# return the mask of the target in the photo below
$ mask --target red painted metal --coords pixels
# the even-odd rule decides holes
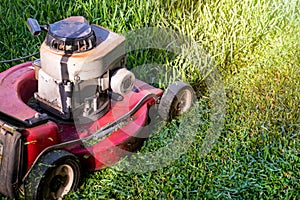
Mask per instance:
[[[52,122],[48,122],[46,123],[32,128],[28,128],[22,131],[22,133],[26,140],[25,145],[27,161],[27,169],[29,169],[31,165],[35,160],[36,158],[43,149],[49,146],[56,144],[58,141],[57,135],[58,129],[56,124]]]
[[[124,96],[123,101],[112,101],[110,110],[102,117],[95,121],[88,124],[80,125],[61,123],[50,121],[41,124],[30,128],[24,128],[22,131],[25,141],[25,158],[24,163],[28,170],[31,166],[39,154],[46,148],[53,145],[74,140],[80,138],[84,138],[93,134],[104,126],[115,121],[125,114],[137,104],[139,100],[143,98],[146,94],[152,93],[161,96],[163,91],[153,87],[137,79],[136,84],[137,91],[133,91]],[[123,156],[136,149],[145,136],[147,129],[145,128],[148,118],[148,109],[155,103],[153,99],[149,99],[142,105],[132,117],[130,121],[104,138],[90,146],[86,144],[78,144],[64,148],[78,157],[81,161],[84,169],[91,170],[97,170],[105,166],[110,165],[116,162]],[[1,73],[0,74],[0,111],[21,121],[31,118],[38,112],[26,104],[37,90],[37,82],[31,61],[13,67]]]
[[[35,115],[36,111],[32,109],[23,102],[28,102],[28,100],[33,94],[37,89],[37,82],[34,76],[34,70],[33,70],[30,62],[26,62],[28,63],[21,64],[11,68],[5,71],[0,74],[0,100],[1,98],[0,110],[4,113],[6,113],[14,117],[23,121],[30,118]]]

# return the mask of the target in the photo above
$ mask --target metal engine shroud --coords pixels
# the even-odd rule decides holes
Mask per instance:
[[[131,91],[135,82],[134,74],[129,71],[125,68],[125,37],[97,25],[90,25],[84,17],[78,16],[73,16],[49,25],[46,37],[40,49],[40,60],[36,60],[34,63],[36,77],[38,80],[38,92],[35,93],[35,98],[38,100],[40,107],[46,110],[52,114],[66,120],[72,119],[85,122],[85,119],[96,119],[104,115],[110,109],[110,98],[112,93],[125,94]]]

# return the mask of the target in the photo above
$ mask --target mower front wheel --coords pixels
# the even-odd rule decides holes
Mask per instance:
[[[194,91],[192,87],[188,84],[180,81],[177,81],[169,85],[167,89],[163,94],[158,107],[158,112],[161,118],[166,121],[170,121],[175,118],[179,116],[181,114],[187,111],[192,107],[196,100],[196,96]]]
[[[34,166],[28,177],[25,181],[25,195],[26,199],[34,200],[47,199],[60,199],[71,190],[76,189],[80,179],[80,165],[78,159],[74,155],[62,150],[56,150],[43,155],[37,164]]]

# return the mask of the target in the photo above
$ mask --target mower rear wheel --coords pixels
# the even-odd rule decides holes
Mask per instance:
[[[36,200],[43,199],[60,199],[71,190],[76,189],[80,178],[80,165],[78,159],[74,155],[62,150],[57,150],[52,152],[48,153],[41,157],[40,161],[34,166],[28,177],[25,181],[25,195],[26,199]]]
[[[163,94],[158,107],[158,112],[161,118],[166,121],[170,121],[175,118],[179,116],[181,114],[187,111],[192,107],[196,100],[196,96],[194,90],[189,84],[179,81],[176,82],[172,83]]]

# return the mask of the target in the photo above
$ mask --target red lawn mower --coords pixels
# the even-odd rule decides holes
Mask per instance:
[[[182,82],[174,82],[164,91],[135,78],[134,74],[125,67],[126,60],[125,49],[125,37],[97,25],[90,25],[82,16],[73,16],[48,25],[40,25],[35,19],[29,18],[27,23],[32,35],[38,35],[43,31],[47,31],[45,39],[40,49],[40,59],[20,64],[0,73],[0,193],[12,198],[17,198],[20,192],[28,199],[60,199],[71,190],[75,189],[79,182],[82,169],[92,171],[114,164],[123,156],[139,148],[148,132],[149,112],[152,108],[164,120],[169,120],[188,110],[195,100],[195,93],[190,85]]]

